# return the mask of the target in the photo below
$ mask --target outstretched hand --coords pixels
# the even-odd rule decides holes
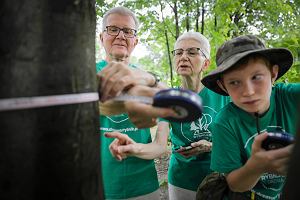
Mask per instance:
[[[125,108],[131,121],[135,124],[136,127],[140,128],[144,128],[151,127],[157,124],[157,118],[160,117],[162,118],[167,117],[176,117],[177,115],[175,111],[173,109],[169,108],[164,108],[154,107],[151,105],[132,101],[128,101],[126,102],[125,103]],[[138,95],[141,96],[153,97],[160,89],[156,88],[152,88],[145,86],[135,86],[128,91],[128,95],[129,94],[136,96]]]
[[[106,132],[105,135],[105,137],[110,138],[115,138],[113,142],[110,144],[109,149],[113,157],[114,157],[119,161],[121,161],[131,155],[138,152],[139,148],[139,144],[137,143],[128,136],[128,135],[120,133],[121,132]]]

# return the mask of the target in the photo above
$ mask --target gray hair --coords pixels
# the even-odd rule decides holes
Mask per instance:
[[[176,47],[179,42],[183,40],[185,40],[192,39],[197,41],[201,44],[201,48],[204,52],[206,57],[209,58],[210,58],[210,44],[208,40],[205,36],[198,32],[191,32],[193,31],[184,33],[180,36],[178,38],[176,41],[174,46]]]
[[[105,30],[108,16],[112,14],[119,14],[124,16],[128,16],[132,17],[135,23],[135,29],[138,30],[139,24],[139,22],[137,18],[133,12],[127,8],[125,7],[119,6],[121,7],[115,7],[109,10],[104,14],[102,22],[102,28],[103,32]]]

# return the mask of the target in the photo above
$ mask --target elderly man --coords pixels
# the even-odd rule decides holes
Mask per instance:
[[[138,41],[137,35],[138,21],[133,13],[125,7],[115,7],[107,12],[103,18],[103,30],[100,35],[100,39],[106,53],[105,59],[96,64],[96,67],[100,81],[101,102],[104,102],[109,99],[120,94],[124,90],[132,94],[136,94],[143,95],[143,92],[152,96],[156,90],[151,88],[157,86],[157,79],[151,74],[138,69],[130,63],[130,56]],[[105,132],[116,132],[125,134],[134,140],[143,143],[147,143],[151,142],[151,137],[149,129],[138,129],[130,120],[127,114],[118,114],[120,115],[108,116],[100,115],[101,158],[105,197],[107,199],[159,199],[159,188],[156,170],[153,160],[146,160],[134,157],[126,159],[121,162],[117,161],[110,153],[108,148],[113,139],[104,137]],[[153,126],[155,123],[152,117],[175,115],[171,109],[155,108],[151,106],[140,103],[135,105],[128,102],[126,108],[130,114],[136,117],[136,113],[140,113],[142,118],[151,123],[141,124],[139,127]]]

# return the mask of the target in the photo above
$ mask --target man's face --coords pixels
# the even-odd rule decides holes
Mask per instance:
[[[114,36],[115,35],[109,35],[106,30],[100,35],[100,39],[104,48],[106,52],[106,61],[110,61],[118,59],[123,60],[128,59],[135,47],[138,41],[137,37],[135,36],[131,38],[125,37],[124,32],[120,31],[118,35]],[[106,22],[106,26],[114,26],[120,28],[126,28],[135,29],[135,24],[134,19],[130,16],[126,16],[118,14],[112,14],[110,15],[109,15]]]
[[[252,113],[256,113],[262,114],[267,111],[270,105],[270,99],[272,88],[272,84],[275,80],[277,76],[278,71],[278,67],[273,67],[271,71],[270,70],[262,59],[250,59],[248,63],[232,71],[228,72],[224,74],[222,80],[224,85],[234,104],[247,112]]]

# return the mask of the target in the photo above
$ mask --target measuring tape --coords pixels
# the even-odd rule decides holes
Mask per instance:
[[[14,98],[4,99],[0,99],[0,112],[3,111],[19,110],[26,109],[44,107],[61,105],[76,104],[91,102],[100,100],[97,92],[92,92],[90,93],[86,93],[68,94],[58,95],[42,96],[28,97]]]
[[[136,96],[125,94],[120,95],[111,99],[111,102],[115,102],[134,101],[152,105],[158,107],[168,108],[172,108],[178,115],[177,117],[165,117],[169,120],[175,122],[190,122],[195,120],[201,117],[202,113],[202,102],[200,97],[195,93],[191,91],[183,89],[175,89],[173,88],[171,89],[162,90],[155,94],[153,98],[144,96]],[[27,97],[4,99],[0,99],[0,111],[6,111],[26,109],[52,106],[84,103],[91,102],[99,100],[99,96],[97,92],[90,93],[68,94],[47,96]],[[107,110],[112,107],[117,105],[113,104],[109,105]],[[125,112],[127,111],[120,109],[124,106],[120,106],[119,111]],[[106,113],[105,107],[103,107],[103,112]]]

